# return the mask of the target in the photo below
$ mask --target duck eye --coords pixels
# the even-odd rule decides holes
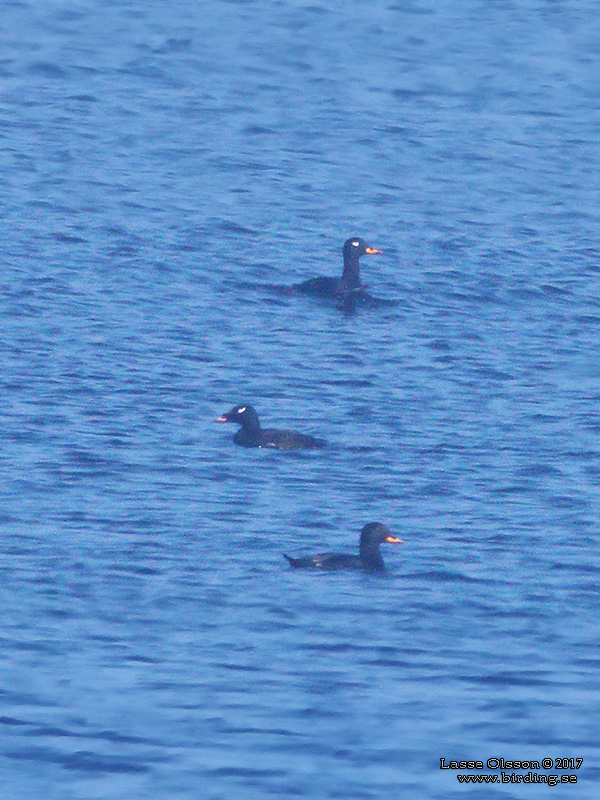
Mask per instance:
[[[358,247],[360,243],[359,242],[359,241],[354,240],[356,241],[352,241],[352,244],[354,247]]]
[[[245,405],[244,407],[242,407],[238,408],[238,413],[243,413],[246,409]]]

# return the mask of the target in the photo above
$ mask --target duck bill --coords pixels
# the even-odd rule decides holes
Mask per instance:
[[[396,537],[392,535],[390,535],[386,537],[385,541],[388,543],[406,543],[405,541],[400,538]]]
[[[366,247],[365,250],[366,254],[382,254],[383,252],[384,251],[374,248],[370,247]]]
[[[215,419],[216,422],[220,423],[224,423],[229,421],[228,417],[226,415],[222,415]]]

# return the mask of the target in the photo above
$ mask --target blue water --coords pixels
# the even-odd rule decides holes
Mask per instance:
[[[350,800],[488,798],[597,798],[600,695],[598,522],[600,509],[600,106],[598,5],[590,0],[379,0],[339,3],[264,0],[142,3],[138,0],[4,1],[0,18],[1,443],[1,555],[0,780],[2,800],[163,800],[289,797]],[[341,244],[357,234],[385,253],[362,261],[369,290],[398,304],[349,316],[311,298],[277,296],[262,287],[341,272]],[[576,786],[505,784],[465,787],[438,759],[583,759]],[[292,572],[280,554],[355,549],[360,528],[372,519],[384,522],[408,544],[385,548],[386,576]],[[327,437],[329,450],[297,454],[238,448],[214,418],[239,402],[253,402],[265,423]]]

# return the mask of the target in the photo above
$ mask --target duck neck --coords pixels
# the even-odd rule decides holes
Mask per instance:
[[[256,437],[260,437],[262,432],[261,427],[257,413],[253,408],[247,408],[241,419],[242,428],[244,432],[250,436]]]
[[[344,266],[342,278],[344,285],[347,290],[353,290],[359,288],[361,285],[360,277],[359,256],[354,252],[344,251]]]
[[[360,558],[364,567],[373,570],[384,571],[384,563],[379,548],[379,544],[377,543],[366,541],[361,541],[360,546]]]

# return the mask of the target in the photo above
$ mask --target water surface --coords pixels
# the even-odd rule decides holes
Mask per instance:
[[[548,786],[508,784],[466,788],[438,760],[584,758],[577,784],[557,791],[581,800],[597,797],[600,688],[598,649],[600,411],[598,264],[600,174],[597,4],[590,2],[352,2],[345,4],[255,1],[141,4],[138,0],[39,3],[5,2],[0,23],[0,209],[4,270],[0,286],[3,420],[0,432],[3,650],[0,695],[1,778],[5,800],[43,794],[48,800],[306,797],[311,798],[542,798]],[[363,263],[363,277],[372,293],[397,300],[396,306],[348,316],[313,299],[273,295],[262,287],[341,271],[341,244],[357,234],[385,253]],[[409,543],[386,549],[387,575],[311,574],[289,570],[280,553],[354,549],[363,523],[381,519]],[[252,402],[268,425],[296,428],[330,440],[328,451],[294,454],[237,448],[214,418],[237,402]]]

